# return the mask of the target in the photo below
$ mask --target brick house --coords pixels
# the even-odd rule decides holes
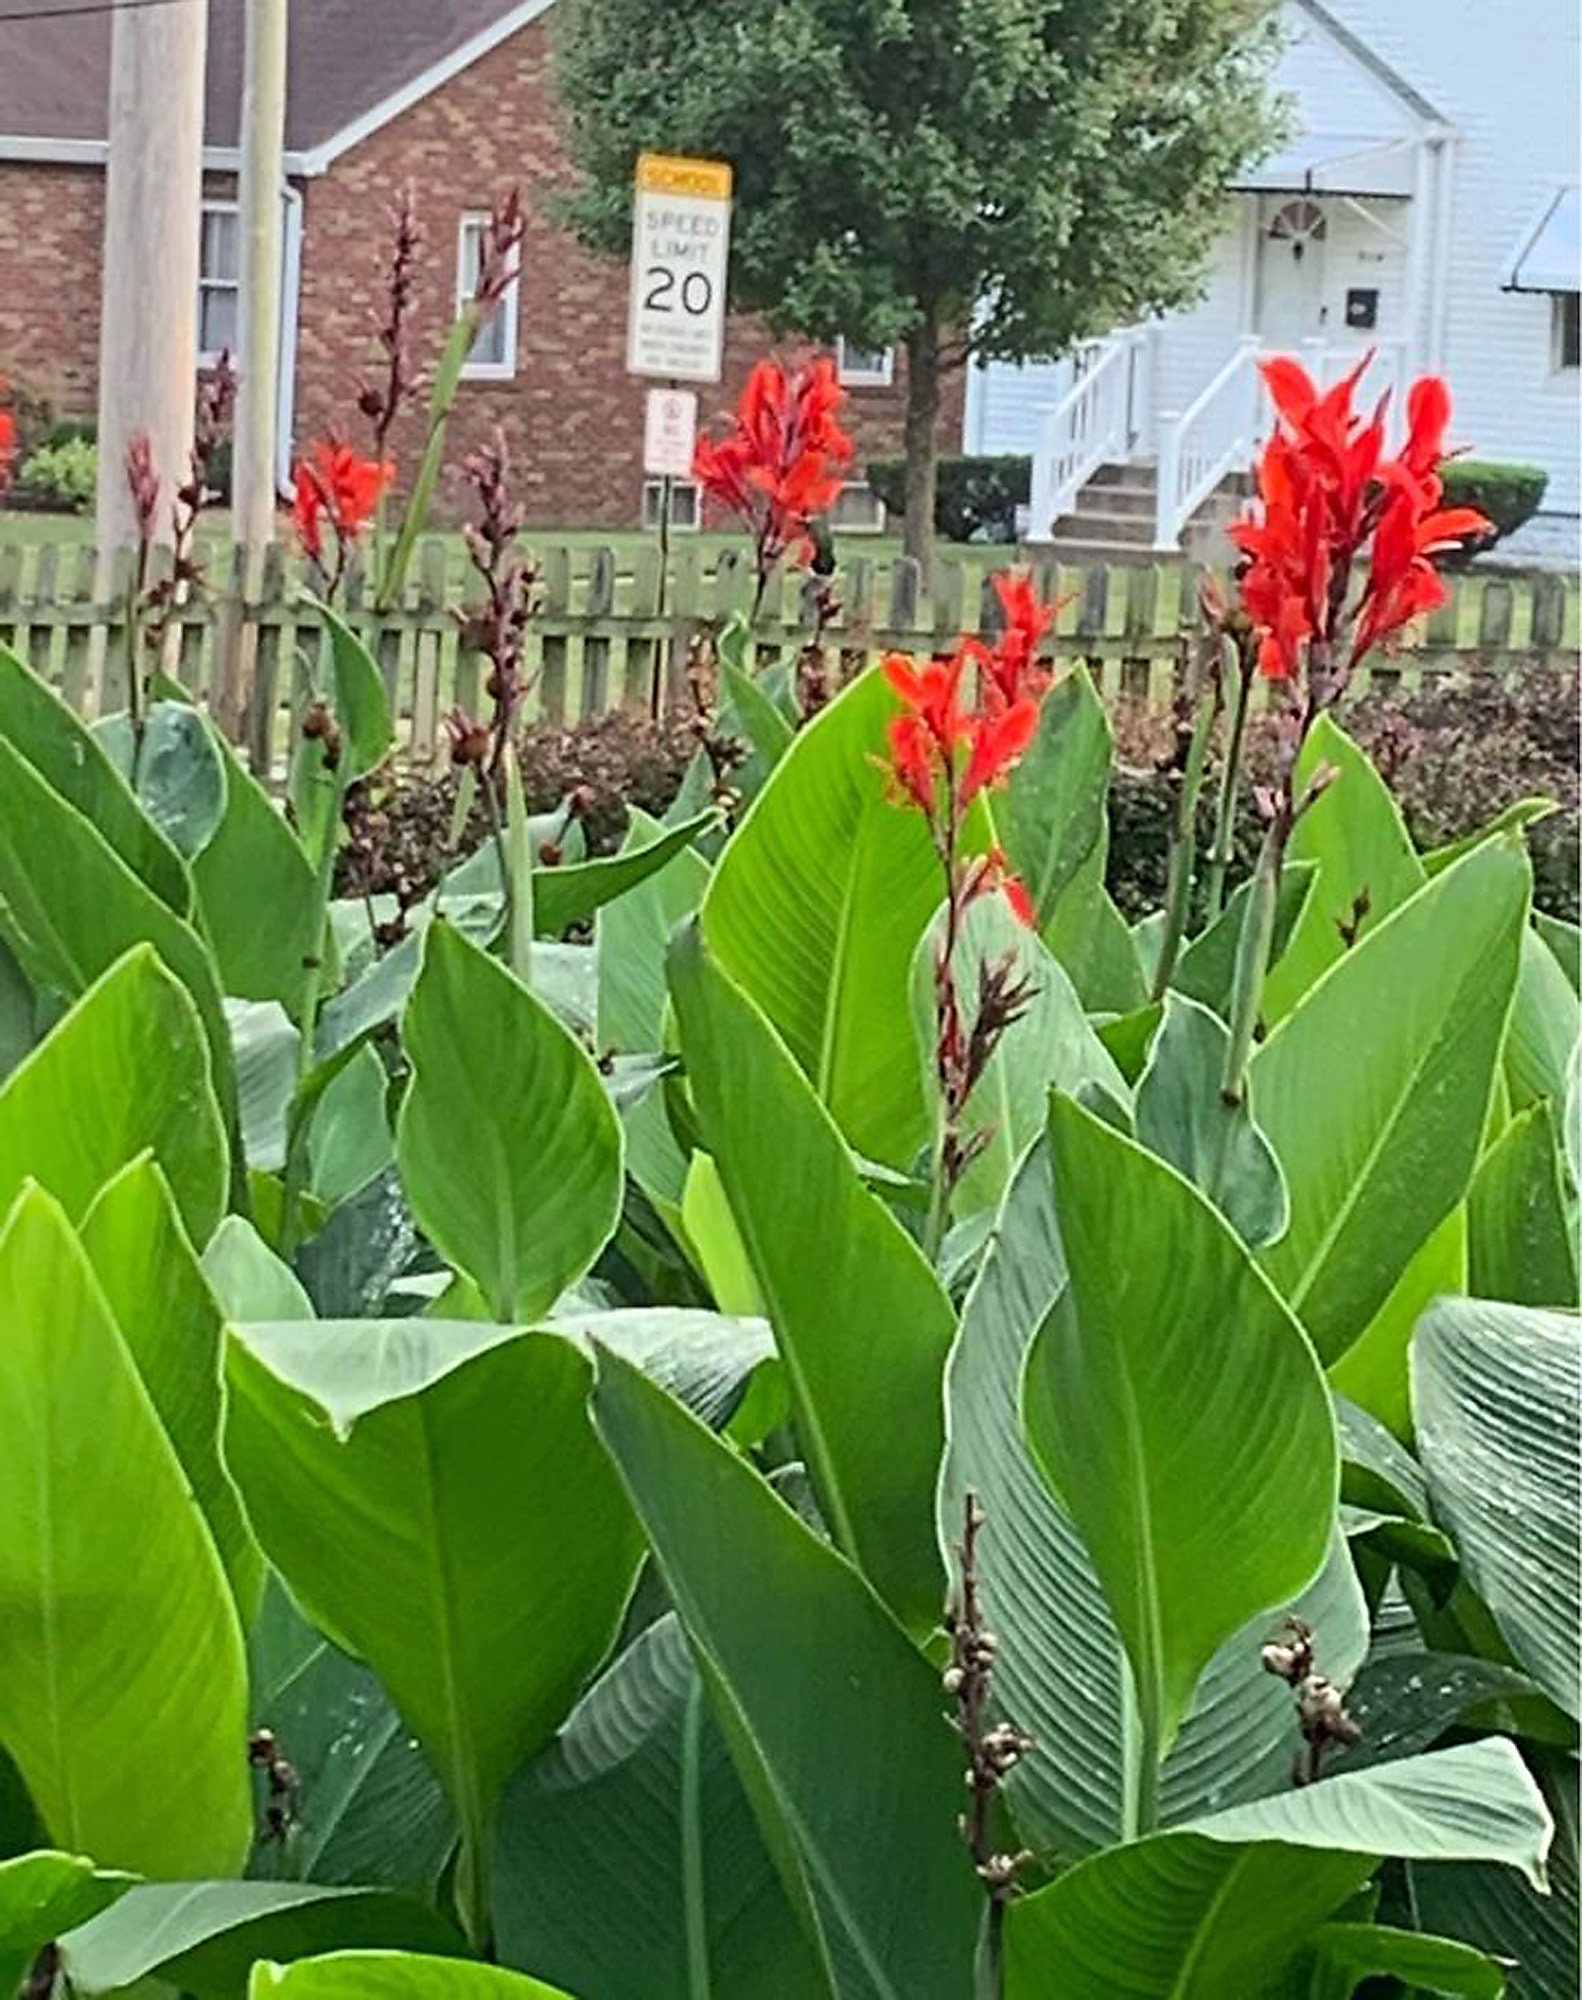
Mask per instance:
[[[414,347],[426,363],[437,355],[476,252],[477,218],[499,194],[519,186],[528,217],[520,282],[467,372],[454,421],[451,469],[498,424],[507,435],[529,519],[541,525],[632,526],[655,508],[658,494],[641,473],[643,385],[624,372],[628,268],[587,254],[554,220],[555,202],[571,181],[549,61],[548,0],[414,0],[294,0],[286,153],[283,351],[280,389],[283,438],[296,447],[336,426],[355,437],[357,388],[372,368],[393,200],[408,181],[416,188],[424,242]],[[109,38],[107,15],[77,13],[0,27],[0,375],[69,416],[95,411]],[[243,40],[243,0],[210,0],[199,346],[211,354],[234,340],[238,242],[235,196]],[[859,459],[898,453],[902,418],[901,356],[847,352],[839,350]],[[704,420],[729,405],[769,335],[750,318],[734,318],[727,329],[724,382],[700,391]],[[851,527],[878,526],[881,512],[858,479],[842,498],[838,518]],[[941,417],[942,441],[962,436],[961,377]],[[414,412],[394,441],[399,460],[415,462],[421,422]],[[681,491],[677,525],[693,520],[696,495]]]

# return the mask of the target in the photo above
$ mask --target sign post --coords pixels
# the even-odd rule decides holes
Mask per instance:
[[[697,395],[676,387],[677,382],[719,382],[722,373],[733,170],[727,162],[645,153],[636,162],[627,367],[629,375],[663,379],[670,387],[649,392],[645,414],[644,471],[660,479],[658,617],[665,614],[673,484],[690,473],[697,429]],[[661,697],[660,642],[656,643],[651,705],[657,715]]]

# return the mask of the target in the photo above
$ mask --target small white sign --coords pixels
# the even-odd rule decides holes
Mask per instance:
[[[722,371],[732,178],[730,165],[718,161],[640,154],[635,176],[631,298],[627,365],[629,374],[716,383]]]
[[[651,389],[647,393],[644,439],[644,470],[647,475],[683,479],[691,477],[698,425],[698,396],[693,390]]]

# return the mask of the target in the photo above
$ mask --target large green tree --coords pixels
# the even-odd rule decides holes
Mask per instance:
[[[776,331],[902,347],[906,356],[907,549],[926,563],[931,539],[942,388],[948,373],[973,359],[1056,356],[1075,340],[1192,299],[1225,216],[1226,180],[1274,141],[1281,115],[1268,84],[1278,40],[1274,0],[664,0],[564,0],[556,10],[559,81],[584,182],[571,210],[585,241],[618,255],[629,245],[632,167],[640,148],[728,158],[737,173],[731,276],[733,303],[764,313]]]

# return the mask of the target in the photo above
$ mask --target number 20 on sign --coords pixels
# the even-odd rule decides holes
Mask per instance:
[[[721,378],[733,170],[724,162],[643,153],[638,158],[635,185],[628,371],[632,375],[714,383]]]

